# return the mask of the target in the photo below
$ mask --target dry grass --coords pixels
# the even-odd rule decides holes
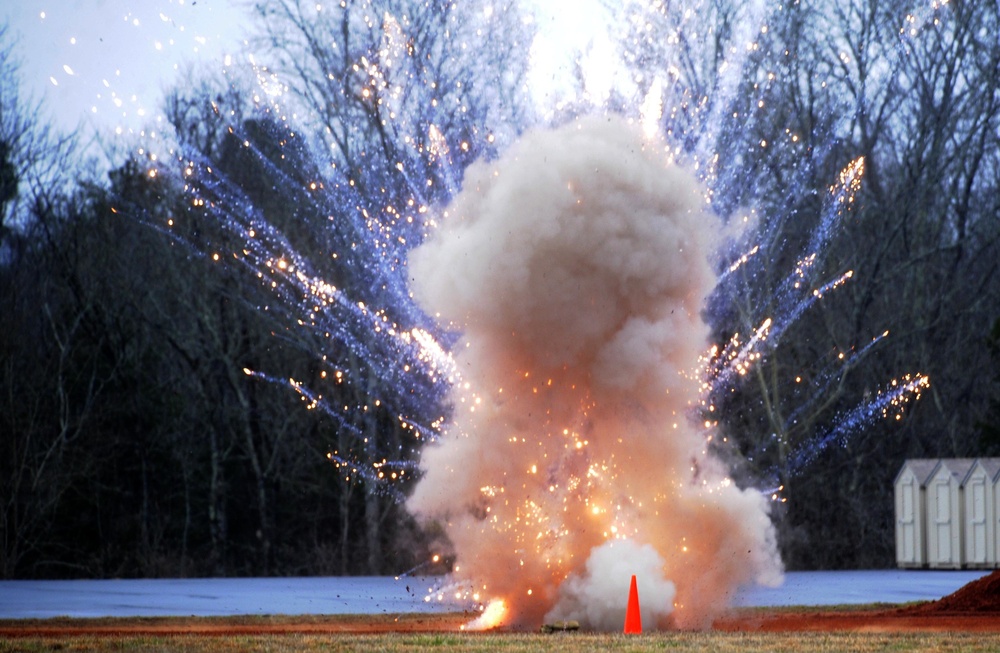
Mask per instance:
[[[758,651],[800,653],[844,651],[870,652],[885,651],[1000,651],[1000,634],[928,633],[881,634],[873,633],[792,633],[770,634],[738,633],[668,633],[660,632],[634,636],[581,633],[547,635],[535,634],[467,634],[461,633],[379,634],[194,635],[124,635],[37,637],[19,637],[0,640],[0,652],[55,651],[177,652],[264,651],[275,653],[310,651],[355,651],[400,653],[431,650],[577,653],[583,651],[653,651],[745,653]]]
[[[0,653],[36,651],[194,652],[263,651],[274,653],[321,651],[425,652],[430,650],[487,652],[491,651],[577,653],[584,651],[716,651],[722,653],[858,651],[862,653],[889,651],[1000,651],[1000,632],[784,632],[776,633],[740,632],[651,632],[640,635],[604,634],[577,632],[547,634],[499,632],[467,633],[453,631],[471,616],[466,614],[407,615],[335,616],[262,616],[187,618],[139,618],[0,620]],[[767,609],[767,613],[783,612],[796,613],[804,608]],[[857,612],[861,606],[847,606],[843,609]],[[887,606],[866,606],[873,611]]]

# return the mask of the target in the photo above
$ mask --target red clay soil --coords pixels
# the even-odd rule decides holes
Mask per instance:
[[[906,609],[914,614],[945,614],[992,613],[1000,616],[1000,569],[989,574],[964,586],[955,592],[936,601],[917,605]]]
[[[838,631],[873,632],[1000,632],[1000,569],[939,600],[895,609],[850,611],[817,609],[813,611],[748,609],[735,611],[714,623],[714,630],[737,632],[825,632]],[[392,616],[347,616],[232,618],[63,619],[0,621],[0,637],[103,635],[112,636],[145,634],[162,635],[196,634],[201,635],[257,635],[307,633],[311,634],[455,632],[471,619],[471,615],[455,614],[424,615],[412,614]]]
[[[938,600],[895,609],[856,611],[821,611],[811,612],[781,611],[756,613],[745,611],[715,623],[714,628],[721,630],[778,632],[785,631],[814,631],[929,632],[952,631],[977,632],[1000,632],[1000,569],[964,586],[955,592]]]
[[[451,632],[460,630],[462,626],[473,619],[475,614],[411,614],[392,616],[374,615],[235,617],[106,618],[96,619],[61,618],[0,621],[0,638],[36,636],[51,637],[87,635],[100,636],[140,635],[160,635],[164,636],[188,634],[201,635],[336,634],[372,634],[398,632]]]

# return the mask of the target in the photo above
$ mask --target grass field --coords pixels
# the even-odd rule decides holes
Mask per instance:
[[[163,636],[94,635],[59,637],[19,637],[0,640],[0,652],[54,651],[177,652],[260,651],[276,653],[308,651],[357,651],[398,653],[429,650],[533,652],[538,651],[577,653],[581,651],[654,651],[743,653],[768,651],[798,653],[845,651],[869,652],[882,651],[1000,651],[1000,634],[932,633],[879,634],[875,633],[791,633],[769,634],[727,633],[659,633],[637,635],[568,633],[548,635],[536,634],[351,634],[211,635],[188,634]]]
[[[632,635],[580,632],[559,632],[551,634],[508,632],[473,633],[457,632],[458,627],[470,619],[469,613],[425,615],[338,615],[132,618],[0,620],[0,653],[37,651],[170,652],[267,651],[271,653],[322,651],[369,651],[395,653],[436,650],[577,653],[583,651],[715,651],[723,653],[789,652],[800,653],[846,651],[868,652],[885,651],[1000,651],[1000,629],[992,632],[917,632],[884,630],[808,632],[770,632],[736,631],[685,632],[663,631]],[[752,619],[761,614],[811,614],[814,608],[790,608],[745,609],[739,614]],[[824,607],[824,614],[880,612],[886,605]]]

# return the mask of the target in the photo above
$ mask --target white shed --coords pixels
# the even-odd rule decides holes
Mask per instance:
[[[965,542],[964,559],[966,567],[975,568],[991,568],[997,566],[996,527],[996,510],[995,481],[1000,472],[1000,458],[982,458],[976,460],[963,480],[964,524]]]
[[[997,470],[993,475],[991,479],[991,492],[993,500],[993,505],[992,522],[989,531],[993,533],[993,539],[994,567],[1000,568],[1000,463],[997,463]],[[999,460],[994,457],[994,461]]]
[[[927,543],[928,565],[932,568],[942,568],[961,569],[964,564],[963,504],[961,495],[962,483],[976,459],[942,459],[927,482]]]
[[[939,463],[938,459],[914,459],[905,461],[894,482],[896,561],[900,568],[919,568],[927,565],[926,529],[926,491],[927,483]]]

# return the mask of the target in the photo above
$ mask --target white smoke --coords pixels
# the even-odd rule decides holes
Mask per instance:
[[[440,218],[440,229],[410,257],[413,291],[424,308],[463,334],[454,358],[463,380],[454,389],[455,416],[445,435],[422,452],[422,477],[408,506],[417,514],[440,521],[456,551],[456,576],[471,581],[482,595],[504,600],[510,624],[536,625],[547,614],[581,614],[585,626],[609,628],[625,608],[620,593],[601,601],[602,588],[625,585],[640,566],[661,599],[669,581],[677,594],[650,615],[651,623],[704,626],[724,607],[739,584],[779,580],[781,567],[764,498],[731,484],[724,466],[705,452],[707,431],[688,420],[699,400],[698,358],[706,348],[708,333],[699,313],[716,280],[708,262],[720,227],[705,206],[704,191],[689,173],[665,160],[663,143],[644,139],[640,129],[619,118],[589,118],[556,129],[528,133],[497,161],[479,162],[468,168],[461,192]],[[656,553],[655,574],[643,556],[622,556],[623,565],[610,564],[605,551],[624,552],[628,545]]]
[[[583,573],[573,573],[560,585],[558,602],[545,618],[546,622],[576,620],[598,630],[612,631],[623,628],[631,576],[636,575],[642,624],[652,625],[663,622],[672,611],[676,590],[672,582],[663,577],[665,562],[651,545],[639,545],[627,540],[612,540],[593,549],[587,560]]]

